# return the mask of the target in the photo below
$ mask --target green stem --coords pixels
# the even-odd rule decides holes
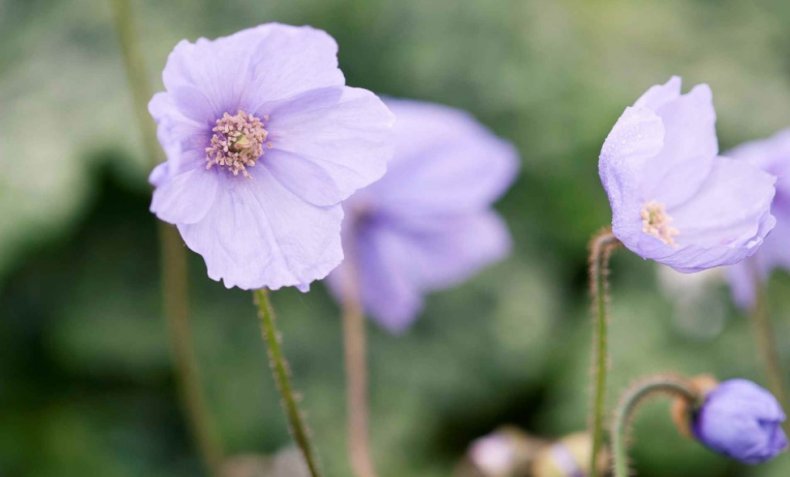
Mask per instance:
[[[368,384],[367,379],[366,338],[365,319],[359,293],[357,268],[353,252],[346,240],[345,270],[342,301],[346,375],[347,425],[349,437],[348,444],[348,451],[352,469],[356,477],[377,477],[370,448],[369,425]]]
[[[606,418],[606,401],[607,379],[609,361],[608,352],[608,266],[611,253],[620,243],[609,228],[594,236],[590,243],[590,254],[589,259],[591,292],[593,299],[594,314],[593,349],[593,379],[594,387],[592,396],[591,415],[591,430],[592,446],[590,466],[590,477],[598,477],[599,473],[598,466],[599,457],[604,441],[604,422]]]
[[[758,351],[761,357],[769,387],[781,404],[784,410],[788,409],[787,392],[787,384],[782,370],[780,354],[779,354],[775,337],[775,331],[770,316],[765,288],[755,272],[754,278],[755,302],[751,310],[751,320],[755,335]],[[785,423],[785,428],[790,431],[790,424]]]
[[[298,405],[298,399],[290,380],[290,369],[281,347],[282,338],[276,327],[276,319],[266,290],[262,289],[253,292],[254,300],[257,307],[263,339],[267,346],[270,367],[279,392],[281,396],[283,409],[286,415],[292,435],[302,453],[308,468],[312,477],[320,477],[321,474],[311,440],[310,435],[304,416]]]
[[[199,374],[189,321],[187,267],[186,252],[177,232],[171,225],[159,223],[159,232],[163,310],[168,326],[170,346],[175,366],[180,396],[190,430],[207,471],[212,475],[219,475],[223,457],[223,451],[208,411]],[[129,0],[112,0],[113,13],[128,82],[132,93],[134,112],[143,140],[145,151],[153,166],[165,160],[157,141],[155,127],[147,112],[147,103],[152,94],[138,40],[132,11]]]
[[[649,398],[657,394],[667,394],[679,397],[685,400],[693,407],[701,398],[693,386],[685,379],[673,376],[661,375],[644,379],[626,391],[616,409],[611,434],[615,477],[628,477],[633,475],[629,470],[627,448],[629,425],[639,405]]]

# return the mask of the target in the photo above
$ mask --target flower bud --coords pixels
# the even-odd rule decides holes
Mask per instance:
[[[708,392],[698,409],[691,413],[691,429],[694,437],[711,450],[747,464],[756,464],[769,460],[785,450],[788,444],[787,438],[781,426],[786,417],[780,405],[771,393],[752,382],[740,378],[723,382]]]

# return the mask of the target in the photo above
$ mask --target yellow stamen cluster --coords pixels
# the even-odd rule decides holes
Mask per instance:
[[[671,226],[672,218],[666,212],[665,207],[662,203],[655,201],[650,201],[645,204],[640,214],[643,226],[642,231],[657,238],[666,244],[671,246],[675,246],[675,237],[679,234],[679,230]]]
[[[215,126],[212,130],[214,134],[211,139],[210,146],[206,148],[206,168],[209,169],[215,165],[226,168],[235,176],[240,173],[246,177],[251,177],[246,168],[255,166],[257,161],[264,153],[264,144],[269,133],[264,127],[263,122],[255,116],[240,110],[233,116],[227,113],[217,120]]]

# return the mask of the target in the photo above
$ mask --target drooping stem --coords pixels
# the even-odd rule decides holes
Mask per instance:
[[[160,267],[163,309],[167,323],[171,352],[173,357],[182,405],[186,413],[189,428],[208,473],[218,476],[223,458],[223,452],[208,411],[199,374],[189,321],[186,253],[176,230],[168,224],[159,223],[159,235],[161,263]],[[142,136],[145,152],[153,165],[163,162],[164,158],[157,141],[154,125],[147,113],[147,103],[152,94],[138,40],[134,19],[129,0],[112,0],[113,13],[128,82],[132,93],[135,116]]]
[[[755,335],[756,343],[764,368],[769,387],[781,404],[784,410],[788,411],[787,390],[787,384],[782,369],[780,355],[778,351],[775,334],[768,307],[766,292],[762,282],[755,272],[754,278],[755,302],[751,310],[751,320]],[[790,425],[785,423],[786,429],[790,429]]]
[[[304,458],[309,471],[312,477],[320,477],[321,475],[311,439],[304,415],[298,405],[298,398],[290,381],[290,368],[281,348],[282,338],[276,326],[276,319],[266,290],[262,289],[253,292],[254,300],[257,307],[263,339],[266,345],[269,358],[269,363],[276,385],[281,396],[283,409],[286,415],[291,433]]]
[[[647,378],[639,382],[627,390],[622,397],[618,406],[615,411],[613,425],[611,431],[611,437],[615,477],[630,477],[627,450],[627,446],[629,427],[636,410],[645,400],[657,394],[666,394],[684,399],[692,409],[701,398],[696,388],[690,382],[683,378],[669,375],[660,375]]]
[[[610,229],[605,229],[592,238],[590,245],[589,267],[591,292],[593,301],[594,324],[593,337],[593,389],[590,421],[592,441],[592,446],[590,467],[591,477],[598,477],[598,462],[604,439],[604,423],[606,416],[606,401],[607,379],[609,361],[608,354],[608,272],[609,260],[612,252],[620,243]]]
[[[346,255],[344,268],[342,300],[346,374],[347,426],[349,438],[348,451],[352,469],[356,477],[377,477],[370,449],[369,426],[368,381],[365,320],[359,292],[358,276],[353,251],[346,240]]]

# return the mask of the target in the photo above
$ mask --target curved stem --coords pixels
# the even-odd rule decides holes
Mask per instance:
[[[253,292],[254,300],[257,307],[263,339],[267,346],[270,367],[279,392],[282,398],[282,405],[289,423],[289,428],[294,439],[302,453],[311,476],[316,477],[321,476],[305,418],[298,405],[298,399],[290,380],[290,368],[281,348],[282,338],[276,326],[276,319],[266,290],[262,289]]]
[[[189,428],[208,473],[218,476],[223,458],[222,448],[209,415],[202,388],[189,322],[187,271],[186,253],[176,230],[168,224],[159,223],[159,232],[163,310],[168,325],[170,346],[174,362],[181,401],[186,413]],[[147,78],[143,57],[139,49],[133,14],[128,0],[112,0],[116,28],[118,35],[127,78],[132,93],[134,111],[143,140],[145,151],[153,165],[165,160],[157,141],[154,125],[147,113],[147,103],[152,94]]]
[[[352,469],[356,477],[373,477],[377,475],[370,450],[368,393],[365,318],[359,294],[357,270],[352,251],[347,251],[345,261],[342,303],[347,387],[346,392],[347,405],[348,451]]]
[[[692,407],[697,403],[700,397],[693,385],[683,378],[665,375],[646,378],[633,386],[625,392],[615,412],[614,420],[611,432],[612,448],[614,464],[614,477],[629,477],[628,459],[627,452],[628,429],[633,416],[639,405],[649,398],[657,394],[667,394],[676,396],[686,400]]]
[[[620,243],[608,228],[595,235],[590,243],[589,267],[591,292],[593,300],[594,315],[593,346],[593,389],[591,411],[591,428],[592,446],[590,466],[590,477],[598,477],[598,462],[604,439],[604,425],[606,409],[606,391],[609,360],[608,355],[608,267],[611,253]]]
[[[755,302],[750,312],[758,350],[762,360],[766,377],[770,388],[785,410],[788,410],[787,391],[787,384],[782,370],[780,354],[779,354],[775,337],[775,333],[768,309],[767,296],[762,282],[755,272],[754,278]],[[790,429],[790,424],[785,423],[785,428]]]

